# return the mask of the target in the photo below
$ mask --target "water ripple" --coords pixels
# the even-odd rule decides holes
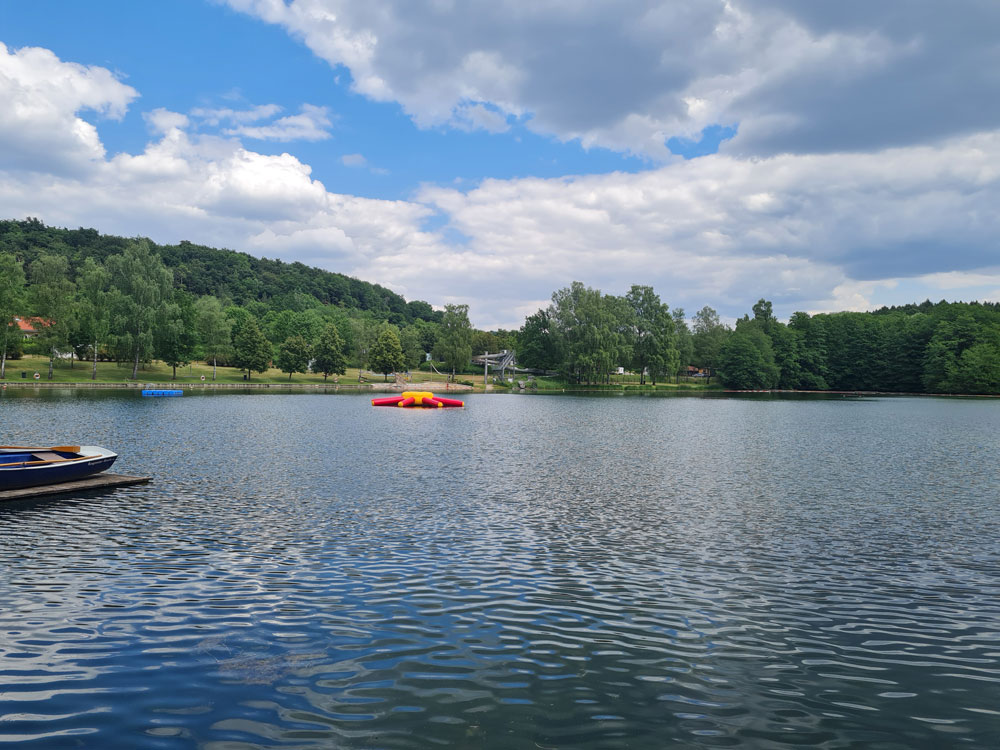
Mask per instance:
[[[997,504],[1000,403],[904,399],[807,401],[712,399],[470,397],[468,409],[443,413],[370,410],[366,398],[314,395],[199,396],[156,402],[115,394],[0,397],[4,429],[11,440],[43,441],[52,435],[119,448],[124,471],[152,472],[154,483],[104,494],[0,505],[0,742],[27,747],[173,748],[682,747],[992,747],[1000,744],[1000,516]]]

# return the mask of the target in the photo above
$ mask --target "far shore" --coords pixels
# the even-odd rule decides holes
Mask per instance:
[[[141,381],[112,382],[90,381],[69,382],[32,380],[0,380],[0,389],[143,389],[196,391],[215,390],[239,391],[246,390],[315,391],[352,393],[415,391],[448,392],[561,394],[566,393],[603,393],[610,394],[632,392],[638,394],[731,395],[760,394],[780,395],[785,394],[855,397],[881,397],[1000,398],[1000,394],[910,393],[906,392],[789,390],[785,389],[759,390],[712,389],[695,387],[678,389],[666,387],[653,389],[635,385],[550,387],[541,389],[496,387],[490,383],[484,388],[483,384],[453,383],[438,381],[396,383],[392,382],[290,382],[213,382]]]
[[[374,391],[434,390],[441,391],[474,391],[476,387],[459,383],[430,382],[397,384],[393,382],[367,382],[359,383],[327,381],[314,383],[238,382],[210,382],[143,381],[111,382],[89,381],[70,382],[39,380],[0,380],[0,387],[5,388],[9,387],[22,389],[37,388],[57,389],[64,388],[188,390],[207,390],[218,389],[233,390],[256,389],[317,390]]]

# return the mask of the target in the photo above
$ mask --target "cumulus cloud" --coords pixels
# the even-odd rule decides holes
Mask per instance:
[[[451,227],[470,238],[462,258],[464,272],[476,279],[505,278],[534,291],[539,280],[580,279],[619,293],[632,283],[653,283],[667,299],[686,306],[770,297],[785,311],[875,305],[878,291],[891,288],[897,279],[960,270],[969,275],[948,276],[968,288],[1000,264],[993,239],[1000,230],[1000,217],[990,207],[1000,196],[1000,134],[985,134],[956,139],[936,147],[913,147],[883,151],[875,161],[867,154],[785,155],[753,160],[717,155],[632,175],[618,174],[557,179],[487,180],[471,192],[429,187],[419,197],[449,217]]]
[[[410,201],[374,200],[331,192],[300,159],[288,153],[262,155],[237,138],[191,133],[187,116],[160,109],[146,115],[156,135],[141,153],[107,157],[93,127],[90,141],[78,139],[79,111],[88,107],[114,116],[137,95],[105,71],[62,63],[45,50],[9,55],[4,49],[3,90],[35,106],[20,104],[0,112],[4,137],[34,129],[36,156],[29,170],[7,160],[0,162],[0,201],[9,216],[36,216],[60,226],[94,226],[105,232],[172,242],[184,239],[327,268],[388,285],[411,299],[468,303],[477,326],[516,326],[556,290],[574,279],[619,295],[633,283],[652,284],[669,304],[695,310],[708,303],[727,316],[741,315],[760,295],[774,300],[778,313],[871,307],[910,283],[948,291],[951,298],[971,289],[995,290],[1000,271],[994,240],[1000,233],[1000,132],[988,131],[873,152],[845,151],[833,154],[784,154],[752,158],[724,154],[669,164],[637,174],[610,174],[547,179],[487,180],[467,191],[427,185]],[[43,85],[40,72],[64,75],[62,85]],[[88,169],[69,174],[64,165],[82,162]],[[61,154],[62,161],[44,162],[44,153]],[[236,115],[219,115],[219,123],[238,121]]]
[[[134,89],[121,83],[109,70],[64,62],[49,50],[38,48],[9,49],[0,42],[0,146],[0,168],[51,172],[63,175],[80,173],[104,159],[105,151],[95,126],[78,116],[81,111],[90,110],[101,116],[118,119],[123,116],[128,106],[138,95]]]
[[[1000,4],[966,0],[946,4],[924,0],[818,3],[789,0],[606,0],[568,5],[561,0],[479,0],[425,3],[395,0],[360,3],[342,0],[227,0],[229,6],[283,27],[331,65],[350,69],[355,90],[377,101],[398,101],[419,125],[497,128],[509,117],[524,118],[528,127],[566,139],[667,160],[667,138],[694,136],[709,124],[740,125],[738,136],[724,148],[735,153],[763,155],[785,152],[869,151],[971,133],[1000,126],[1000,103],[994,71],[1000,68],[1000,46],[995,44],[995,30],[1000,27]]]
[[[311,176],[311,168],[290,154],[265,155],[244,147],[238,139],[189,133],[190,117],[160,108],[144,114],[156,137],[139,154],[122,153],[108,159],[94,127],[78,118],[77,111],[90,108],[110,116],[120,116],[138,93],[120,83],[106,70],[60,62],[49,50],[27,50],[11,53],[0,47],[0,90],[12,106],[0,108],[0,201],[9,217],[37,216],[50,223],[65,226],[95,226],[108,233],[149,236],[160,242],[177,242],[180,238],[304,262],[348,273],[363,274],[378,254],[424,251],[432,241],[420,228],[431,210],[416,203],[356,198],[332,193]],[[275,113],[269,109],[256,109],[254,115],[214,112],[219,122],[267,118]],[[304,113],[312,122],[322,122],[326,116],[319,108],[305,108]],[[66,168],[86,164],[86,173]]]
[[[893,176],[890,180],[863,155],[783,156],[752,160],[716,155],[644,172],[555,179],[488,180],[469,192],[428,186],[412,201],[373,200],[333,193],[311,176],[309,167],[288,154],[269,156],[250,151],[232,139],[194,137],[174,129],[136,155],[120,155],[106,162],[90,181],[0,173],[0,200],[14,216],[35,215],[60,226],[86,225],[125,235],[143,234],[165,243],[185,239],[328,268],[387,285],[412,299],[469,303],[478,326],[516,326],[556,289],[577,279],[610,293],[623,293],[631,283],[651,283],[669,304],[695,310],[708,303],[731,317],[742,314],[761,295],[773,300],[779,313],[863,308],[881,304],[883,294],[907,276],[948,290],[950,297],[1000,277],[996,253],[989,251],[1000,229],[994,206],[1000,198],[1000,135],[976,135],[934,147],[901,149],[880,154],[881,163]],[[432,216],[445,225],[435,232],[422,229]]]
[[[163,108],[158,108],[144,114],[144,118],[151,128],[155,133],[164,134],[176,129],[184,129],[188,127],[189,123],[189,118],[183,114],[170,111]]]

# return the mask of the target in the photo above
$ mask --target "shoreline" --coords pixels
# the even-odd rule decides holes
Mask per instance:
[[[78,382],[14,381],[0,380],[0,389],[124,389],[219,390],[266,390],[356,392],[399,392],[409,390],[419,390],[461,393],[530,393],[535,395],[577,393],[625,394],[630,391],[636,394],[706,395],[715,394],[733,395],[738,394],[786,394],[867,397],[917,397],[997,399],[1000,394],[927,393],[871,391],[766,389],[754,390],[685,388],[672,390],[662,389],[649,390],[639,387],[625,386],[618,388],[572,388],[531,390],[525,389],[507,389],[446,383],[438,381],[398,384],[392,383],[264,383],[246,382],[224,383],[201,382],[180,384],[174,381],[116,382]]]
[[[392,382],[382,383],[265,383],[246,382],[226,383],[201,382],[195,383],[178,383],[174,381],[114,382],[55,382],[30,380],[25,382],[0,380],[0,388],[42,388],[46,389],[59,388],[160,389],[183,390],[248,389],[284,389],[364,391],[385,392],[411,390],[442,390],[448,392],[470,392],[475,390],[474,386],[459,384],[443,384],[439,382],[409,383],[398,385]]]

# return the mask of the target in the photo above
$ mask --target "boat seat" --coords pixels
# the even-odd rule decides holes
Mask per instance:
[[[48,451],[33,452],[35,460],[43,461],[64,460],[64,457],[54,452]]]

